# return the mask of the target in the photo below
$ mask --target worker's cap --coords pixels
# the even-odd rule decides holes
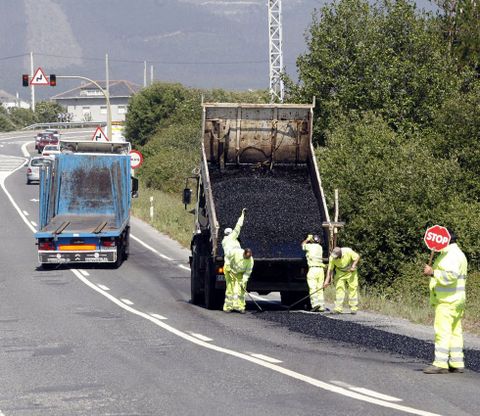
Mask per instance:
[[[342,256],[342,252],[340,247],[335,247],[332,251],[331,256],[335,259],[340,258]]]
[[[320,236],[315,234],[312,238],[315,243],[320,243]]]
[[[231,228],[225,228],[224,233],[225,236],[227,236],[233,232],[233,229]]]

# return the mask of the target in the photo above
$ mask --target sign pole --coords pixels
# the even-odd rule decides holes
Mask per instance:
[[[434,250],[431,250],[430,258],[429,259],[428,266],[431,266],[432,264],[434,254]]]

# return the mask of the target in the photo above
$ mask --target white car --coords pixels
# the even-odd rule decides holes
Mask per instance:
[[[53,160],[49,157],[37,156],[39,157],[32,157],[29,161],[27,165],[27,173],[26,171],[27,184],[29,184],[33,181],[40,181],[40,170],[42,166],[52,165]]]
[[[43,156],[53,156],[53,158],[55,154],[60,154],[60,150],[58,145],[46,145],[43,150],[42,155]]]

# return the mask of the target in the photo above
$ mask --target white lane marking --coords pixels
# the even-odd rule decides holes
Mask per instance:
[[[190,332],[191,335],[201,340],[206,342],[210,342],[214,340],[210,338],[201,334]]]
[[[152,316],[126,305],[125,303],[100,289],[86,278],[76,269],[71,269],[78,279],[97,292],[128,312],[146,319],[167,331],[183,339],[199,346],[244,360],[306,383],[327,391],[342,395],[347,397],[383,407],[421,416],[441,416],[437,414],[406,406],[395,403],[392,403],[375,398],[363,395],[358,393],[299,373],[285,368],[275,364],[264,361],[252,356],[202,341],[161,321]]]
[[[146,248],[158,255],[162,258],[168,260],[172,261],[173,259],[161,253],[154,248],[147,244],[143,242],[143,241],[131,234],[130,233],[130,237],[131,237],[136,241],[142,245]]]
[[[79,270],[83,275],[87,277],[91,275],[85,270],[81,269],[80,269]]]
[[[186,270],[188,271],[192,270],[188,267],[183,265],[178,265],[178,267]]]
[[[403,401],[402,399],[398,398],[392,396],[377,392],[376,391],[360,387],[357,387],[341,381],[331,380],[330,381],[330,382],[337,385],[365,395],[377,398],[383,400],[393,402],[399,402]]]
[[[159,319],[135,309],[101,289],[91,282],[76,269],[71,269],[71,272],[81,281],[89,287],[97,292],[128,312],[146,319],[167,331],[185,340],[205,348],[236,357],[269,369],[276,372],[325,390],[354,399],[384,407],[393,409],[420,416],[441,416],[434,413],[378,399],[373,397],[365,396],[356,392],[307,376],[266,361],[232,350],[214,345],[198,339],[163,322]],[[0,185],[6,194],[10,201],[21,217],[34,234],[35,231],[7,190],[4,183],[8,174],[0,178]],[[9,173],[10,175],[21,167]]]
[[[36,227],[37,227],[37,223],[33,221],[30,221],[33,226]]]
[[[27,146],[32,143],[35,143],[32,141],[28,141],[30,142],[25,142],[21,147],[22,154],[29,159],[31,155],[30,154],[27,149]]]
[[[25,216],[29,216],[29,213],[27,211],[23,210],[22,211]]]
[[[23,167],[23,165],[21,165],[14,170],[10,172],[4,174],[0,176],[0,186],[3,190],[12,204],[13,206],[17,211],[22,219],[31,231],[34,233],[36,232],[36,229],[32,226],[27,218],[19,207],[14,200],[11,195],[8,191],[5,186],[5,179],[11,174],[15,172]]]
[[[282,363],[282,361],[268,356],[262,354],[258,354],[250,353],[251,356],[255,357],[268,362],[271,363],[277,364]]]
[[[103,290],[105,291],[109,291],[111,289],[106,286],[101,284],[98,284],[98,287]]]
[[[153,313],[150,314],[150,315],[155,318],[159,319],[160,320],[167,320],[168,318],[159,314]]]
[[[120,302],[121,301],[127,305],[133,305],[134,303],[128,299],[126,298],[120,298]]]

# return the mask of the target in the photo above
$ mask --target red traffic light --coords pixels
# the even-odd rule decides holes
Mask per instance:
[[[57,85],[56,80],[56,74],[50,74],[49,80],[50,86],[55,87]]]
[[[29,85],[29,75],[27,74],[23,74],[22,77],[22,83],[23,87],[28,87]]]

